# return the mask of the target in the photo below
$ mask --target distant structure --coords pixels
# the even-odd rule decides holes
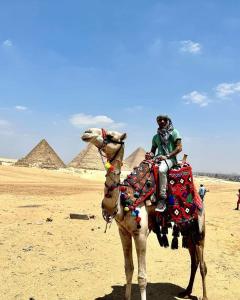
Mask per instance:
[[[200,172],[194,172],[193,174],[196,176],[202,176],[215,178],[220,179],[231,181],[240,182],[240,174],[230,174],[216,173]]]
[[[0,156],[0,165],[4,165],[8,166],[9,165],[14,165],[17,161],[17,159],[2,158]]]
[[[130,155],[125,159],[125,161],[127,164],[131,169],[139,165],[145,158],[146,151],[142,148],[140,147],[138,148]]]
[[[96,170],[105,170],[104,167],[101,157],[97,149],[93,144],[89,143],[86,148],[81,151],[67,166],[70,167],[83,169]],[[123,163],[123,166],[122,170],[130,170],[126,163]],[[107,158],[103,158],[105,163],[106,159]]]
[[[18,160],[15,165],[18,166],[37,167],[42,168],[53,169],[64,168],[66,167],[64,163],[53,149],[48,143],[45,139],[43,139],[34,147],[28,155],[23,158]]]

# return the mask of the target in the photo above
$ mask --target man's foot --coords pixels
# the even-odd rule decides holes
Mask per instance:
[[[160,200],[157,204],[156,209],[155,207],[155,211],[162,212],[164,212],[166,209],[166,201],[164,200]]]

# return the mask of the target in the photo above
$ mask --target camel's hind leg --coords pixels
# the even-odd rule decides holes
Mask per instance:
[[[125,300],[130,300],[131,298],[131,293],[132,279],[134,268],[133,264],[132,249],[132,238],[130,234],[124,229],[123,228],[119,228],[119,232],[122,244],[124,256],[125,266],[126,281]]]
[[[190,254],[191,260],[191,271],[189,283],[185,291],[181,292],[178,296],[181,298],[188,299],[190,296],[192,292],[193,285],[196,273],[199,263],[199,258],[196,249],[196,245],[194,245],[192,241],[189,239],[188,245],[188,249]]]
[[[191,258],[191,271],[190,278],[188,286],[185,291],[184,291],[179,294],[179,297],[186,299],[188,299],[190,296],[192,292],[193,285],[196,273],[199,264],[200,262],[200,270],[202,278],[203,292],[203,300],[207,300],[206,285],[205,277],[206,277],[207,272],[207,268],[205,263],[203,254],[204,246],[204,238],[196,244],[194,244],[192,240],[189,240],[188,247],[189,247],[189,251]]]
[[[202,241],[203,243],[200,242],[200,244],[196,246],[196,249],[200,264],[200,271],[202,279],[203,297],[202,299],[205,300],[207,300],[206,284],[206,279],[207,269],[206,264],[204,260],[204,241]]]

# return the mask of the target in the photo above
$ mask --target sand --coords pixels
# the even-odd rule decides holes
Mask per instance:
[[[101,215],[100,203],[102,196],[104,177],[104,172],[63,170],[55,171],[9,166],[0,166],[0,281],[0,300],[27,300],[31,298],[38,300],[91,300],[95,299],[110,300],[119,300],[123,298],[125,280],[122,251],[116,223],[104,234],[105,224]],[[236,194],[240,186],[236,183],[205,178],[195,178],[196,185],[203,182],[210,191],[206,196],[205,200],[207,219],[207,231],[205,257],[208,268],[207,283],[209,300],[240,300],[240,242],[239,231],[240,211],[234,210],[236,203]],[[160,248],[155,235],[151,234],[148,239],[147,262],[148,286],[147,290],[148,300],[171,300],[178,299],[174,296],[187,285],[190,271],[188,250],[184,249],[174,250]],[[201,280],[199,270],[195,282],[192,299],[200,299],[201,294]],[[137,283],[137,271],[136,256],[134,251],[135,268],[133,286],[133,300],[139,300],[139,295]],[[69,213],[78,213],[95,215],[95,219],[85,220],[74,220],[69,218]]]

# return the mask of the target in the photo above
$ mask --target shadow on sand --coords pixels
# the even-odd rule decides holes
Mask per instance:
[[[169,283],[148,283],[147,288],[147,298],[153,300],[171,300],[182,299],[177,297],[178,294],[184,290],[179,286]],[[111,294],[105,295],[106,296],[96,298],[95,300],[122,300],[124,297],[125,287],[121,286],[112,286],[113,290]],[[139,288],[137,284],[133,284],[132,287],[132,300],[138,300],[140,299],[140,295]],[[197,300],[198,298],[194,296],[190,296],[192,297],[188,299]]]

